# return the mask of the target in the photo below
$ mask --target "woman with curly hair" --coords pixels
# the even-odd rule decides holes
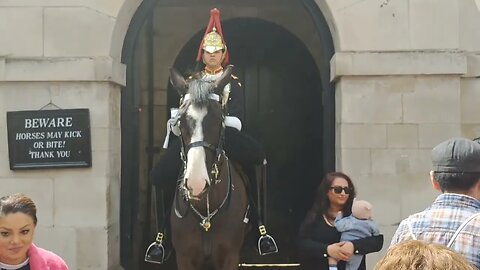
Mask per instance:
[[[408,240],[400,243],[390,248],[386,255],[375,265],[375,270],[446,270],[476,270],[477,268],[472,265],[460,254],[442,245],[416,240]]]
[[[352,181],[348,175],[340,172],[333,172],[327,174],[319,185],[316,198],[312,207],[309,211],[299,230],[298,243],[298,248],[303,269],[310,270],[310,269],[323,270],[332,269],[345,270],[345,261],[348,261],[353,254],[362,255],[379,251],[383,245],[383,235],[373,236],[351,241],[340,242],[341,233],[335,228],[334,222],[337,215],[340,211],[344,217],[351,214],[352,204],[356,194],[355,188]],[[365,255],[358,269],[359,270],[366,270]]]

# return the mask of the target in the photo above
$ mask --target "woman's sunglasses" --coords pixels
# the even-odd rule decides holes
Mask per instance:
[[[334,193],[337,194],[341,194],[342,192],[342,190],[348,195],[352,193],[353,192],[352,188],[348,187],[332,186],[334,187],[330,187],[329,189],[333,189]]]

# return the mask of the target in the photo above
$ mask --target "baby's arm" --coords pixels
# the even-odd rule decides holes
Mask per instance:
[[[335,226],[337,230],[337,231],[342,232],[349,230],[351,230],[354,226],[351,216],[346,217],[342,218],[335,222]]]
[[[369,220],[369,224],[370,230],[372,234],[372,236],[375,236],[380,234],[378,226],[373,220]]]

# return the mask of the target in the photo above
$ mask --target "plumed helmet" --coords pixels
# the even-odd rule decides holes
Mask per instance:
[[[225,52],[224,58],[222,64],[224,66],[228,64],[229,58],[226,43],[224,39],[223,33],[220,21],[220,12],[217,8],[213,8],[210,12],[210,19],[208,24],[203,38],[200,45],[197,56],[196,61],[201,61],[202,57],[202,50],[212,53],[219,50],[224,50]]]

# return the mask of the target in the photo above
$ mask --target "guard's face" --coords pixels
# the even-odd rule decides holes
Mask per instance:
[[[206,52],[208,51],[203,51],[203,61],[208,69],[213,70],[217,69],[220,67],[223,60],[224,54],[223,50],[219,50],[212,53]]]
[[[13,265],[23,263],[26,259],[28,250],[31,246],[35,229],[35,225],[33,219],[28,215],[20,212],[8,214],[0,218],[0,262]]]

